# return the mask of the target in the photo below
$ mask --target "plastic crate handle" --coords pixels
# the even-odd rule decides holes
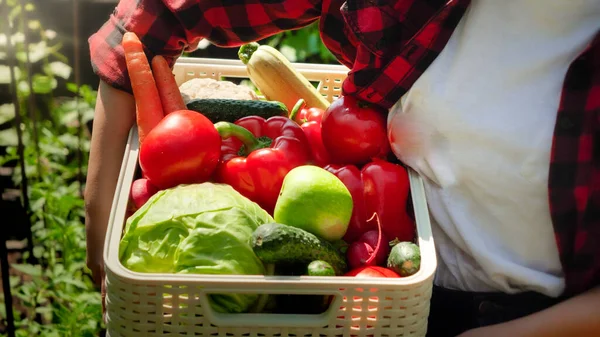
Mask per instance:
[[[343,296],[341,292],[314,289],[310,290],[287,290],[282,289],[269,291],[270,295],[280,294],[299,295],[330,295],[334,297],[328,309],[324,312],[320,314],[285,314],[263,313],[222,313],[214,311],[208,300],[209,294],[228,293],[244,293],[248,294],[257,293],[265,293],[265,290],[255,289],[209,289],[205,288],[200,293],[198,298],[202,306],[205,318],[212,324],[218,327],[287,327],[310,328],[321,328],[335,323],[335,316],[343,302]]]

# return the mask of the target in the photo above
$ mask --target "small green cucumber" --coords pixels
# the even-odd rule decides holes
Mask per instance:
[[[335,275],[343,275],[347,268],[347,264],[344,255],[329,242],[317,236],[302,229],[295,227],[277,223],[268,223],[260,226],[254,231],[251,240],[251,245],[255,253],[264,263],[285,264],[305,263],[308,264],[316,260],[321,260],[330,264],[335,271]]]
[[[316,260],[307,265],[307,275],[310,276],[336,276],[335,271],[331,265],[328,262],[320,260]]]
[[[288,116],[289,112],[287,108],[283,103],[276,101],[253,100],[231,99],[209,98],[198,98],[190,101],[186,104],[187,109],[201,113],[213,123],[223,121],[232,123],[243,117],[250,116],[258,116],[266,119],[275,116]]]
[[[420,268],[421,257],[419,247],[415,244],[411,242],[399,242],[393,246],[388,256],[387,267],[404,277],[415,274]]]

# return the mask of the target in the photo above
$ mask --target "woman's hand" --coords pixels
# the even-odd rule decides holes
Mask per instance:
[[[94,282],[101,288],[104,308],[104,273],[103,250],[107,226],[113,198],[129,131],[134,123],[135,119],[135,103],[132,95],[111,87],[102,81],[99,86],[94,118],[85,192],[86,218],[87,264],[88,268],[92,271]]]
[[[525,317],[504,323],[475,329],[467,331],[457,337],[503,337],[507,336],[514,337],[562,337],[566,336],[581,337],[595,337],[600,335],[600,286],[567,300],[547,309]]]
[[[488,326],[490,327],[485,327],[469,330],[463,333],[456,337],[491,337],[502,336],[504,337],[504,335],[499,335],[497,331],[497,326]],[[509,335],[512,337],[514,335]]]

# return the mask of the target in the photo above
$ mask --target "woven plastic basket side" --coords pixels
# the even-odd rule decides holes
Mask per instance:
[[[421,270],[416,275],[396,281],[347,278],[288,278],[284,280],[250,276],[162,275],[134,273],[124,268],[118,260],[118,247],[125,220],[125,207],[129,191],[137,165],[138,148],[136,127],[130,135],[113,204],[105,248],[107,295],[107,319],[108,335],[112,337],[159,336],[297,336],[349,336],[425,336],[431,290],[436,261],[422,181],[413,171],[409,170],[410,181],[422,259]],[[336,297],[329,311],[320,315],[224,314],[215,313],[208,304],[207,296],[216,293],[238,293],[242,292],[292,294],[330,294]],[[247,78],[245,66],[236,60],[198,59],[180,58],[174,69],[176,80],[179,84],[196,77],[208,77],[216,79],[237,77]],[[296,69],[311,81],[316,82],[321,93],[332,102],[340,93],[340,87],[349,69],[342,66],[295,64]]]
[[[173,70],[176,81],[180,84],[194,78],[211,78],[217,80],[231,78],[237,78],[248,79],[246,67],[241,61],[235,60],[221,60],[198,58],[180,58]],[[294,66],[302,75],[312,82],[318,83],[317,88],[330,102],[336,99],[341,93],[341,86],[348,72],[348,68],[341,65],[326,65],[295,63]]]
[[[415,288],[401,289],[369,288],[339,289],[351,302],[340,301],[340,305],[329,314],[333,318],[323,325],[303,326],[312,321],[285,322],[293,318],[282,316],[284,326],[241,326],[213,324],[213,320],[203,308],[206,289],[201,286],[136,284],[126,283],[112,284],[115,276],[109,274],[107,286],[111,294],[110,305],[122,308],[110,317],[110,336],[187,336],[191,335],[206,336],[210,335],[229,336],[261,336],[316,335],[329,337],[338,336],[425,336],[427,319],[422,314],[427,311],[431,288],[425,282]],[[318,315],[314,320],[315,324],[319,321]]]

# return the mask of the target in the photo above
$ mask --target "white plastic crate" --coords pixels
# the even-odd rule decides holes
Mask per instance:
[[[135,127],[130,131],[110,216],[104,253],[107,293],[107,336],[114,337],[205,336],[240,337],[306,337],[425,336],[434,274],[436,267],[436,259],[423,183],[417,174],[409,169],[412,201],[415,214],[419,245],[422,257],[420,272],[405,278],[307,277],[279,276],[153,274],[132,272],[121,264],[118,257],[119,244],[124,228],[129,191],[137,168],[138,152],[137,131]],[[333,295],[334,299],[328,310],[322,314],[304,315],[255,313],[227,314],[214,312],[208,303],[207,293],[250,293],[324,295]],[[245,66],[238,60],[180,58],[173,69],[178,84],[195,77],[226,78],[247,78]],[[311,81],[319,81],[319,91],[331,101],[340,94],[341,85],[349,69],[343,66],[293,63],[297,70]]]

